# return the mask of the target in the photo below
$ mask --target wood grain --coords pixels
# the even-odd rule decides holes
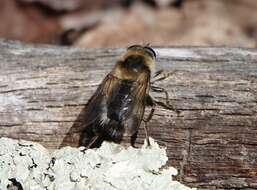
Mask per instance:
[[[201,189],[257,189],[257,54],[257,50],[253,49],[228,48],[214,47],[210,48],[192,47],[156,47],[157,55],[157,69],[164,69],[168,71],[176,71],[172,77],[164,81],[158,83],[158,85],[166,88],[169,92],[172,105],[181,111],[180,116],[172,111],[158,107],[154,116],[149,125],[151,129],[151,136],[162,143],[167,145],[169,163],[180,170],[179,180],[191,186]],[[96,89],[103,78],[111,69],[117,58],[124,50],[123,48],[117,49],[78,49],[66,47],[44,46],[45,45],[36,46],[1,40],[0,45],[0,136],[37,141],[52,150],[66,145],[77,146],[83,122],[83,116],[87,101]],[[141,128],[137,144],[141,144],[145,136]],[[160,100],[164,100],[164,94],[152,94]]]

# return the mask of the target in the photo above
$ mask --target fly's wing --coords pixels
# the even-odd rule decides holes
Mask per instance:
[[[138,79],[135,83],[135,85],[132,92],[132,97],[133,101],[132,104],[133,106],[132,111],[130,115],[127,120],[127,126],[125,130],[125,135],[132,136],[136,134],[143,119],[146,103],[146,99],[148,95],[150,83],[150,75],[147,73],[142,73],[138,78]]]
[[[107,100],[112,88],[117,82],[116,78],[112,77],[111,74],[108,74],[99,86],[96,91],[93,95],[88,102],[85,113],[85,120],[84,122],[86,126],[85,127],[92,124],[92,123],[99,124],[104,116],[107,115]]]
[[[80,138],[80,145],[83,146],[87,146],[90,142],[97,134],[98,127],[100,126],[103,121],[103,119],[107,117],[107,99],[108,95],[111,91],[113,85],[117,82],[115,78],[110,75],[112,74],[108,74],[99,86],[93,95],[89,100],[86,106],[85,111],[83,115],[83,130],[82,134]]]

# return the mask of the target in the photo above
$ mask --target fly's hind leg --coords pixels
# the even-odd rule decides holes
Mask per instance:
[[[144,121],[144,129],[146,137],[147,145],[149,148],[151,146],[149,138],[148,131],[147,122]]]
[[[146,119],[143,119],[144,123],[144,129],[146,137],[147,142],[147,146],[150,146],[150,143],[148,129],[148,125],[147,125],[150,120],[152,119],[155,109],[155,103],[153,99],[149,94],[146,101],[148,106],[151,106],[151,110],[149,114]]]
[[[146,102],[148,107],[149,106],[152,108],[149,115],[148,116],[145,120],[145,122],[149,122],[152,118],[154,113],[156,104],[155,103],[154,99],[149,95],[148,94]]]
[[[134,133],[131,137],[130,142],[132,147],[135,148],[135,143],[137,138],[138,132]]]
[[[144,128],[146,136],[147,144],[149,146],[151,146],[148,133],[148,129],[147,124],[152,118],[154,114],[155,108],[156,105],[160,103],[159,102],[155,100],[149,95],[147,98],[147,105],[152,107],[151,111],[147,118],[142,120],[144,121]],[[161,143],[165,146],[163,147],[167,147],[167,143],[164,141],[159,140],[155,140],[156,142]],[[164,102],[163,104],[165,105]]]

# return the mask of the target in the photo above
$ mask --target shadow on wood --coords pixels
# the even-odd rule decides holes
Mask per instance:
[[[82,110],[72,126],[67,133],[62,142],[58,148],[64,147],[65,146],[69,146],[72,144],[78,144],[78,146],[83,146],[87,147],[95,136],[94,132],[93,134],[92,131],[92,127],[88,122],[87,120],[88,116],[88,109],[87,104]],[[103,140],[104,139],[99,138],[89,147],[93,148],[98,147],[102,144]]]

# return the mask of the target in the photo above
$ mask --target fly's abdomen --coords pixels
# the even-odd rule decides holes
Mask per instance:
[[[121,123],[125,120],[130,113],[132,109],[132,97],[131,93],[133,84],[133,81],[121,80],[117,85],[113,90],[113,91],[108,107],[108,114],[107,114],[109,119],[117,121]]]

